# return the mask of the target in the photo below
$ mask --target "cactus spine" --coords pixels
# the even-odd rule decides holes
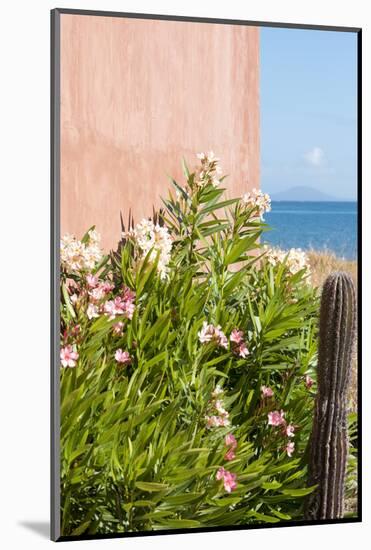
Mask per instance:
[[[347,417],[347,397],[350,379],[352,357],[355,335],[356,314],[355,309],[355,291],[351,276],[342,272],[335,272],[326,279],[323,287],[320,312],[318,372],[318,392],[316,398],[314,420],[310,443],[309,480],[310,485],[317,485],[315,492],[308,496],[306,505],[305,518],[311,520],[334,519],[343,517],[344,497],[344,489],[348,452]]]

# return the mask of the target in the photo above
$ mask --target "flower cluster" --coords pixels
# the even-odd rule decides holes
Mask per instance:
[[[94,230],[90,230],[88,234],[88,239],[86,243],[78,240],[74,236],[67,234],[61,238],[60,255],[61,265],[62,269],[68,273],[78,273],[82,271],[91,271],[102,258],[102,251],[100,247],[100,235]]]
[[[268,194],[254,188],[249,192],[244,194],[241,199],[242,204],[248,208],[252,208],[257,210],[260,218],[263,218],[264,213],[271,211],[271,199]]]
[[[119,363],[125,366],[131,364],[132,360],[132,359],[128,351],[123,351],[122,349],[118,349],[115,353],[115,360]]]
[[[206,428],[225,427],[230,425],[229,414],[225,409],[223,401],[222,400],[223,390],[218,384],[211,394],[212,398],[209,403],[209,415],[205,417],[206,418]],[[228,471],[222,467],[217,470],[216,477],[217,480],[223,480],[224,488],[227,492],[230,492],[238,486],[236,481],[237,475]],[[223,459],[227,461],[233,461],[236,455],[235,452],[238,444],[236,439],[232,433],[228,433],[225,437],[224,442],[227,449]]]
[[[230,339],[232,347],[232,351],[237,355],[244,358],[248,355],[249,355],[249,351],[245,342],[244,337],[244,332],[240,330],[236,329],[234,329],[230,335]]]
[[[205,418],[207,428],[226,427],[230,425],[229,414],[224,407],[224,403],[222,399],[223,391],[220,386],[216,386],[215,390],[212,393],[212,398],[209,403],[208,412],[209,413]]]
[[[201,162],[201,167],[196,173],[196,182],[197,186],[202,188],[209,184],[216,187],[220,184],[220,178],[222,171],[218,163],[220,159],[215,156],[212,150],[207,153],[198,153],[197,157]]]
[[[60,349],[60,355],[61,363],[63,367],[69,367],[71,368],[76,366],[76,362],[79,357],[79,355],[77,351],[76,350],[76,346],[74,345],[68,345]]]
[[[109,320],[113,320],[117,315],[121,315],[128,319],[132,319],[135,308],[134,302],[135,298],[135,293],[128,288],[124,287],[120,295],[110,299],[107,299],[114,288],[114,286],[111,281],[107,280],[101,281],[98,277],[91,274],[88,274],[86,278],[87,287],[88,303],[86,311],[86,314],[89,319],[97,318],[102,313],[108,316]]]
[[[265,244],[264,248],[266,252],[266,259],[271,265],[275,266],[286,261],[286,264],[291,274],[295,274],[305,268],[308,274],[310,273],[309,262],[308,258],[305,252],[298,248],[292,248],[288,251],[285,251],[278,248],[271,248],[266,245]]]
[[[87,290],[88,300],[89,300],[86,312],[88,318],[91,319],[99,317],[99,314],[103,311],[103,307],[102,301],[111,293],[115,286],[108,280],[102,281],[96,276],[91,274],[86,275]]]
[[[128,288],[124,288],[123,292],[121,296],[116,296],[113,300],[109,300],[104,303],[103,308],[104,314],[108,316],[109,320],[113,320],[118,315],[123,316],[128,319],[132,319],[135,308],[134,299],[135,301],[135,293]],[[118,328],[116,323],[115,328],[116,332]]]
[[[236,455],[235,456],[235,451],[237,447],[237,441],[233,434],[227,434],[225,437],[225,444],[228,448],[228,449],[224,457],[225,460],[230,461],[234,459]]]
[[[224,489],[229,493],[237,487],[237,483],[236,481],[237,475],[234,473],[230,472],[222,467],[220,468],[219,468],[216,474],[216,479],[219,480],[223,480]]]
[[[150,253],[149,259],[153,262],[159,253],[158,265],[157,269],[162,279],[166,279],[168,272],[168,266],[171,257],[172,241],[167,227],[155,224],[149,219],[144,219],[134,227],[135,228],[126,233],[123,234],[124,237],[133,239],[140,249],[141,251],[141,259]]]
[[[220,325],[216,326],[209,324],[204,320],[202,328],[198,333],[199,341],[204,344],[208,343],[213,342],[219,346],[228,349],[228,339],[224,333],[221,329]]]
[[[309,375],[306,375],[305,378],[305,385],[307,389],[311,389],[312,385],[313,387],[314,381]]]
[[[264,385],[262,385],[261,388],[261,394],[263,399],[268,398],[269,398],[273,397],[274,393],[274,392],[271,388]]]
[[[281,427],[281,431],[282,435],[288,438],[294,438],[295,426],[287,423],[284,417],[284,410],[279,411],[275,410],[268,413],[268,425],[276,427]],[[288,456],[291,457],[294,451],[295,447],[294,442],[288,439],[284,448]]]

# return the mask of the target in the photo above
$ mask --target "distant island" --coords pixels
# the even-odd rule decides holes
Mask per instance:
[[[284,191],[272,194],[271,195],[271,201],[292,201],[315,202],[352,202],[356,199],[350,199],[335,197],[327,194],[317,189],[311,187],[301,186],[296,186]]]

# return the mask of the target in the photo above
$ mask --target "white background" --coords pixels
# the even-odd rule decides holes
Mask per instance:
[[[364,309],[363,330],[365,342],[370,331],[369,317],[370,303],[370,259],[368,234],[371,228],[366,209],[370,199],[370,163],[366,153],[370,151],[370,17],[366,12],[369,2],[362,0],[301,0],[212,1],[113,1],[78,0],[57,4],[44,0],[9,0],[1,5],[0,20],[0,86],[1,184],[0,206],[1,240],[0,293],[1,299],[0,410],[0,475],[0,546],[6,550],[16,548],[38,549],[53,545],[48,539],[49,499],[49,96],[49,9],[58,7],[236,18],[252,20],[354,26],[363,27],[364,114],[363,173],[364,243],[363,251],[364,275]],[[275,550],[299,546],[301,550],[330,545],[338,549],[363,548],[371,533],[369,522],[370,482],[369,466],[370,446],[367,430],[370,410],[368,395],[371,368],[369,355],[363,359],[364,427],[364,524],[358,524],[167,536],[70,543],[75,548],[110,548],[151,549],[211,545],[216,549],[240,545],[251,547],[274,546]]]

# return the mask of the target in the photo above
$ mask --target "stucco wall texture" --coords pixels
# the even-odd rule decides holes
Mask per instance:
[[[259,36],[257,27],[218,24],[132,19],[62,14],[61,19],[61,233],[71,233],[79,237],[93,224],[101,234],[103,247],[107,250],[116,245],[120,235],[120,210],[125,220],[131,207],[136,221],[152,214],[152,205],[161,206],[160,196],[165,196],[169,185],[168,174],[181,179],[181,157],[185,157],[191,167],[197,164],[196,152],[212,150],[220,157],[223,171],[229,175],[226,184],[229,196],[238,196],[247,190],[259,186]]]

